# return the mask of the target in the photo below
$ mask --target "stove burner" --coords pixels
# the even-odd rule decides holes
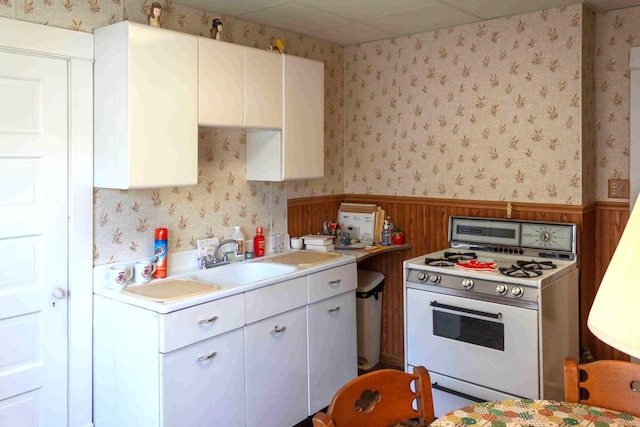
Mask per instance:
[[[446,251],[441,258],[425,258],[425,264],[429,266],[448,267],[453,266],[459,261],[476,259],[477,257],[474,252],[455,252]]]
[[[444,252],[444,258],[451,261],[457,261],[466,260],[477,259],[477,255],[473,252],[451,252],[448,251]]]
[[[548,270],[557,268],[557,265],[552,263],[551,261],[538,261],[530,260],[532,261],[517,260],[517,266],[523,269],[528,270],[535,270],[533,269],[542,270]]]
[[[510,267],[500,267],[500,271],[501,273],[510,277],[529,278],[537,277],[542,275],[544,273],[540,270],[531,268],[526,269],[520,266],[513,265]]]
[[[429,266],[447,267],[454,266],[456,262],[448,259],[442,258],[426,258],[425,260],[425,264]]]

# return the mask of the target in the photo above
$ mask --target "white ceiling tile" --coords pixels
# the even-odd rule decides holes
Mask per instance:
[[[191,7],[211,12],[236,16],[254,10],[279,4],[285,2],[282,0],[203,0],[178,0],[178,3]]]
[[[520,0],[516,1],[512,0],[442,0],[447,3],[484,19],[490,19],[535,11],[544,9],[560,7],[581,2],[580,0]]]
[[[407,34],[411,34],[470,23],[482,19],[490,19],[581,3],[585,4],[597,12],[605,12],[632,7],[640,6],[640,0],[178,0],[180,4],[209,12],[241,17],[252,21],[327,40],[343,45],[347,45]],[[342,25],[351,21],[361,23],[350,27]],[[333,25],[337,28],[329,30]]]
[[[297,3],[287,3],[280,5],[274,6],[243,14],[239,17],[249,20],[299,33],[305,34],[322,29],[348,24],[353,22],[345,18],[335,15]]]
[[[365,22],[381,29],[398,34],[411,34],[434,30],[434,29],[443,28],[475,22],[480,20],[479,18],[456,8],[446,5],[438,5],[374,19]]]
[[[343,16],[354,21],[362,21],[372,18],[441,3],[439,0],[341,0],[297,0],[298,3],[313,7]]]
[[[341,26],[333,28],[316,31],[309,34],[309,36],[315,37],[336,43],[346,46],[370,41],[384,39],[394,37],[395,34],[375,28],[359,23],[355,23],[349,25]]]
[[[609,10],[615,10],[624,8],[640,6],[640,0],[587,0],[586,3],[592,7],[592,9],[598,12],[601,12]]]

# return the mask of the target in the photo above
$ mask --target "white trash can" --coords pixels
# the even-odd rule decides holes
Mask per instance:
[[[359,369],[368,370],[372,368],[379,362],[380,350],[381,324],[382,298],[382,293],[385,276],[379,272],[361,269],[358,269],[358,285],[356,291],[357,331],[358,365]]]

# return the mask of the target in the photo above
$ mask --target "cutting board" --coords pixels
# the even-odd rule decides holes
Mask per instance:
[[[181,279],[173,279],[141,285],[127,287],[123,289],[123,292],[127,292],[137,296],[158,302],[166,302],[173,301],[193,296],[216,291],[220,289],[220,286],[191,280]]]
[[[343,255],[333,252],[320,252],[300,250],[290,252],[269,257],[268,261],[286,264],[301,267],[307,267],[331,261],[341,257]]]

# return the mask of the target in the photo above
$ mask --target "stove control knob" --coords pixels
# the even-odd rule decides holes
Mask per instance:
[[[432,273],[429,276],[429,282],[434,284],[438,284],[440,282],[441,278],[438,274]]]
[[[505,283],[499,283],[501,284],[497,284],[495,289],[496,291],[499,295],[504,295],[507,293],[508,289],[507,285],[503,284]]]
[[[469,278],[464,278],[461,283],[463,288],[468,289],[469,289],[473,288],[474,284],[473,280]]]
[[[515,286],[511,288],[511,293],[514,297],[519,298],[523,296],[523,290],[522,288],[518,286]]]
[[[417,275],[417,279],[420,281],[424,282],[427,281],[427,274],[424,272],[419,272]]]

